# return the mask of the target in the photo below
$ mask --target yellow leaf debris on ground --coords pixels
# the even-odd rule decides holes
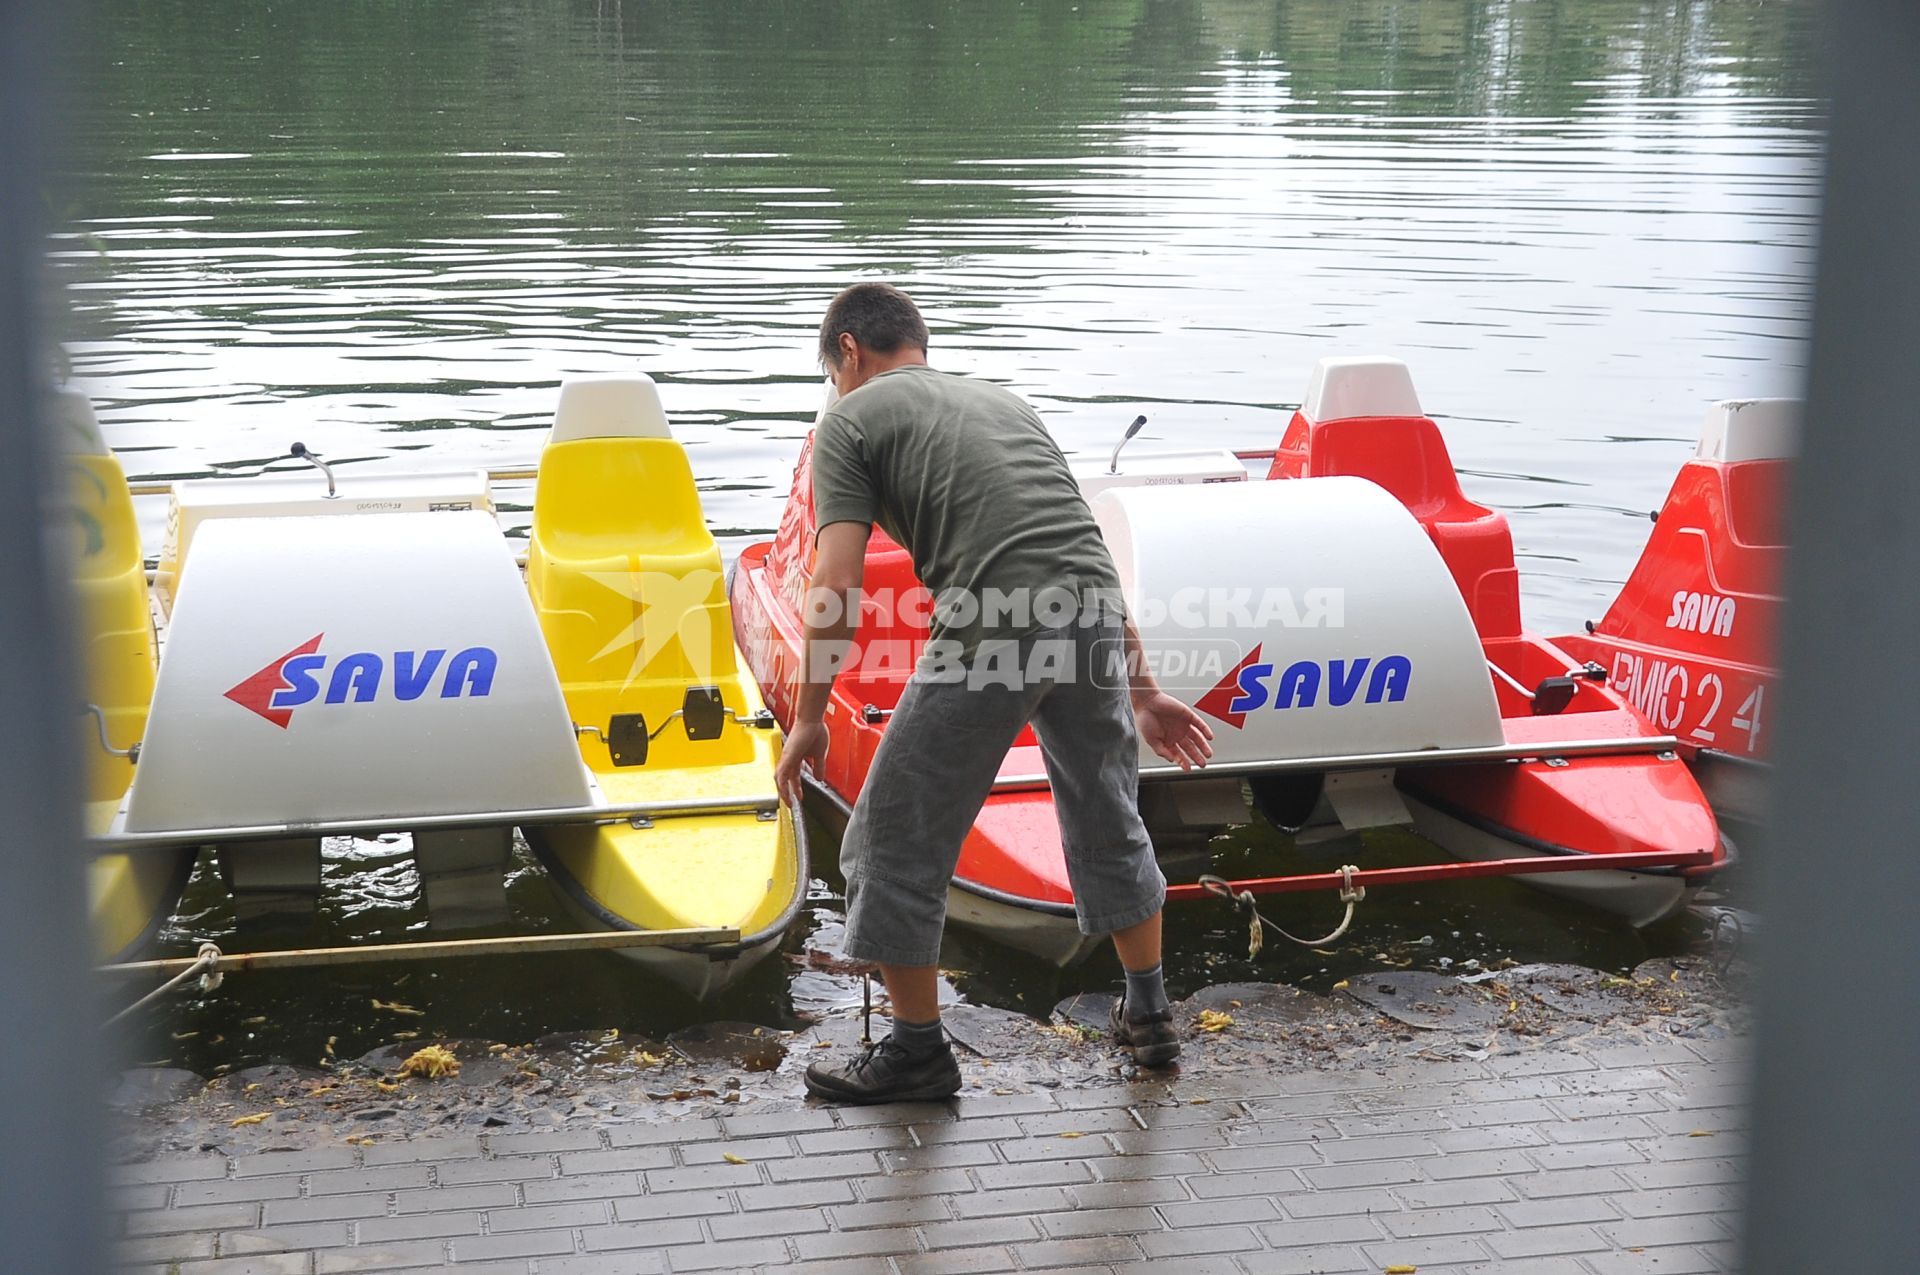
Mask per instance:
[[[1687,1136],[1693,1138],[1710,1137],[1714,1136],[1713,1131],[1697,1129],[1689,1132]]]
[[[412,1016],[424,1016],[425,1011],[399,1002],[389,1002],[373,997],[371,1002],[373,1010]]]
[[[636,1049],[631,1056],[634,1064],[642,1069],[651,1069],[667,1065],[668,1061],[666,1057],[654,1054],[643,1049]]]
[[[724,1152],[722,1158],[727,1163],[737,1165],[744,1165],[750,1162],[746,1159],[732,1152]]]
[[[1200,1012],[1196,1021],[1197,1028],[1201,1031],[1211,1033],[1221,1032],[1232,1026],[1234,1022],[1232,1015],[1217,1010],[1205,1009]]]
[[[401,1072],[402,1076],[418,1076],[430,1079],[446,1076],[457,1076],[460,1071],[460,1062],[449,1050],[437,1045],[430,1045],[417,1051],[402,1063]]]
[[[235,1118],[230,1122],[230,1126],[235,1128],[243,1126],[260,1124],[268,1119],[272,1113],[268,1112],[254,1114]]]
[[[1418,1269],[1416,1265],[1392,1265],[1385,1268],[1386,1275],[1415,1275]]]
[[[1332,985],[1332,990],[1344,990],[1350,988],[1350,981],[1346,979],[1342,979]]]
[[[1081,1138],[1087,1135],[1082,1131],[1063,1131],[1058,1136],[1062,1138],[1073,1139]]]

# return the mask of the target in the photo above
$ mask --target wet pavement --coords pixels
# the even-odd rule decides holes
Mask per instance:
[[[1577,966],[1524,966],[1457,978],[1405,969],[1354,977],[1325,997],[1274,983],[1212,986],[1178,1006],[1188,1045],[1179,1072],[1134,1071],[1101,1039],[1105,997],[1069,997],[1048,1021],[970,1005],[948,1013],[968,1084],[956,1102],[833,1109],[806,1100],[798,1079],[807,1062],[859,1039],[857,1011],[791,1034],[748,1024],[708,1024],[653,1041],[612,1033],[521,1043],[419,1040],[325,1067],[268,1066],[213,1079],[153,1069],[127,1073],[120,1091],[115,1231],[123,1268],[160,1275],[456,1269],[534,1275],[783,1268],[852,1272],[1104,1270],[1150,1262],[1184,1271],[1679,1272],[1729,1269],[1743,1142],[1744,1021],[1738,975],[1686,957],[1613,976]],[[460,1059],[459,1075],[432,1079],[401,1074],[412,1047],[438,1043]]]

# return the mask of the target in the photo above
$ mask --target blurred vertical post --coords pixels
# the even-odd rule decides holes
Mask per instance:
[[[48,374],[39,333],[44,159],[51,118],[46,66],[54,8],[40,0],[0,0],[0,148],[7,170],[0,182],[0,874],[0,1163],[0,1270],[41,1275],[101,1270],[98,1125],[102,1043],[91,992],[78,785],[70,749],[76,734],[67,598],[48,549],[57,541],[45,521],[54,474],[50,435],[41,429],[39,403]]]
[[[1910,1270],[1920,1258],[1920,1214],[1912,1201],[1920,1176],[1920,971],[1913,920],[1920,897],[1920,783],[1920,688],[1912,660],[1920,635],[1920,115],[1920,6],[1914,0],[1829,0],[1831,119],[1804,442],[1793,480],[1782,701],[1775,752],[1778,763],[1772,831],[1757,857],[1763,920],[1753,1160],[1741,1270],[1756,1274]]]

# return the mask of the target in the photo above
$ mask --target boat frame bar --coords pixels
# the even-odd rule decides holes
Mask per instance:
[[[174,479],[128,482],[129,493],[136,498],[169,495],[178,482],[221,480],[219,475],[201,475]],[[536,480],[538,471],[533,467],[512,467],[485,470],[489,482],[523,482]],[[259,474],[230,475],[230,480],[241,481],[260,476]],[[449,469],[462,469],[471,474],[471,467],[449,466]],[[283,474],[299,472],[291,470],[274,471]],[[275,460],[284,460],[288,457],[276,457]]]
[[[1504,762],[1551,759],[1580,755],[1609,755],[1671,752],[1678,748],[1678,738],[1668,735],[1493,745],[1284,759],[1211,763],[1200,769],[1186,770],[1170,765],[1142,767],[1140,780],[1195,779],[1244,776],[1268,773],[1379,769],[1429,765]],[[1047,787],[1047,776],[1043,774],[1000,776],[991,789],[995,793]]]
[[[479,828],[515,825],[597,824],[669,818],[752,813],[763,818],[778,813],[779,799],[775,793],[762,796],[748,796],[435,815],[407,816],[372,820],[351,819],[103,834],[87,839],[90,848],[99,853],[217,843],[384,832],[405,832]]]
[[[1429,881],[1581,871],[1631,871],[1637,869],[1677,869],[1704,868],[1713,865],[1716,853],[1710,849],[1682,851],[1628,852],[1612,854],[1545,855],[1493,860],[1463,860],[1418,865],[1237,880],[1225,883],[1234,894],[1263,895],[1424,883]],[[1168,901],[1198,899],[1213,894],[1202,883],[1171,884],[1166,891]]]
[[[699,947],[737,943],[741,937],[739,929],[723,927],[573,933],[362,945],[220,955],[204,965],[207,973],[344,965],[488,955],[516,955],[661,946]],[[119,974],[178,975],[204,963],[200,957],[118,963],[98,967],[97,972]]]

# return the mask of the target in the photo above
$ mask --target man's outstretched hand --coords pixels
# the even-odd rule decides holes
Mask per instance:
[[[1212,755],[1212,730],[1197,711],[1169,694],[1155,691],[1135,698],[1134,707],[1140,735],[1155,754],[1185,770],[1205,766]]]
[[[797,722],[787,733],[782,754],[776,769],[775,777],[777,790],[784,801],[796,808],[801,804],[802,796],[801,768],[803,763],[809,764],[816,778],[820,776],[828,745],[828,735],[824,722]]]

